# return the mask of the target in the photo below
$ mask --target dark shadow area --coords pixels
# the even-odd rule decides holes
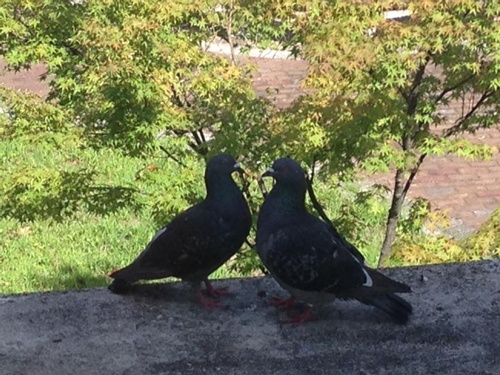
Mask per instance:
[[[0,201],[0,208],[1,216],[16,219],[22,222],[50,219],[60,222],[65,218],[70,217],[78,211],[83,210],[91,214],[106,215],[113,213],[125,208],[138,212],[143,205],[137,200],[137,190],[131,187],[117,186],[96,186],[93,182],[95,175],[94,171],[83,169],[84,170],[58,172],[53,176],[34,176],[30,178],[15,180],[11,188],[5,192],[6,196]]]
[[[110,280],[105,273],[100,274],[87,269],[83,269],[77,265],[68,263],[53,269],[50,275],[43,274],[33,275],[36,285],[39,290],[47,290],[60,291],[76,289],[82,289],[100,287],[104,287],[109,284]],[[111,265],[105,263],[102,268],[107,269],[111,269]]]
[[[301,302],[290,308],[277,308],[270,303],[273,296],[286,297],[286,291],[274,291],[274,283],[269,277],[252,278],[252,282],[259,287],[247,292],[244,296],[240,295],[236,289],[230,294],[219,299],[224,307],[215,310],[233,310],[241,308],[248,308],[248,304],[253,301],[258,309],[265,309],[268,313],[270,318],[278,322],[283,321],[303,312],[307,305]],[[194,291],[190,288],[189,284],[174,278],[169,278],[148,282],[141,282],[131,285],[125,294],[115,294],[125,299],[155,306],[159,303],[174,303],[180,305],[192,305],[204,311],[203,307],[197,302]],[[349,302],[346,310],[346,301],[337,300],[314,308],[314,322],[325,321],[348,324],[360,322],[377,324],[381,323],[395,325],[390,317],[370,306],[364,305],[356,301]],[[232,285],[231,290],[235,283],[247,283],[247,278],[218,279],[214,283],[223,286]],[[282,326],[295,327],[291,324],[283,324]],[[106,286],[112,281],[108,279]]]

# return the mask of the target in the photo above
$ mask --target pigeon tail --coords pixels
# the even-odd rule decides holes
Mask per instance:
[[[124,294],[128,291],[130,284],[127,280],[123,279],[115,279],[108,287],[108,289],[112,292],[116,294]]]
[[[411,288],[407,285],[403,283],[394,280],[384,275],[376,270],[366,267],[363,268],[367,273],[371,279],[370,292],[373,293],[411,293]]]
[[[128,287],[132,284],[133,281],[129,281],[130,275],[133,271],[132,266],[133,264],[123,268],[115,270],[109,273],[107,276],[114,279],[112,283],[107,288],[114,293],[119,294],[124,294],[128,291]]]
[[[364,304],[373,306],[381,310],[392,317],[398,322],[402,324],[407,323],[411,314],[412,314],[413,309],[410,303],[409,303],[400,297],[392,293],[388,293],[384,294],[379,294],[367,295],[355,299]]]
[[[139,267],[134,263],[133,263],[123,268],[113,271],[108,275],[109,277],[115,279],[107,288],[114,293],[119,294],[123,294],[127,292],[130,285],[139,280],[148,280],[159,279],[168,277],[172,276],[170,272],[163,270],[144,268]]]
[[[132,275],[137,272],[136,271],[135,263],[131,263],[131,264],[125,267],[111,271],[108,275],[108,277],[118,280],[121,279],[126,281],[127,280],[134,279],[136,278]],[[134,281],[129,281],[130,283]]]

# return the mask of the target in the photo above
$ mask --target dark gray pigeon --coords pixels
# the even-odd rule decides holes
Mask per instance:
[[[201,290],[201,281],[207,286],[204,293],[214,298],[227,293],[225,289],[214,289],[207,277],[217,269],[239,250],[248,235],[251,225],[251,214],[243,194],[230,175],[234,172],[244,173],[233,157],[228,155],[217,155],[208,161],[205,173],[205,181],[207,192],[206,198],[177,216],[166,226],[157,232],[141,254],[130,265],[109,274],[114,280],[108,288],[115,293],[125,293],[129,285],[139,280],[147,280],[176,277],[193,284],[200,303],[208,308],[219,305],[213,300],[205,297]]]
[[[263,176],[273,177],[276,182],[261,208],[258,216],[256,245],[258,254],[266,267],[278,283],[291,293],[291,297],[285,300],[275,299],[274,304],[283,307],[292,307],[297,299],[311,304],[328,302],[334,299],[355,299],[365,304],[374,306],[388,314],[397,321],[403,323],[407,322],[412,312],[412,305],[393,293],[407,293],[412,291],[409,286],[386,277],[379,272],[364,265],[364,259],[357,249],[324,222],[307,212],[305,205],[305,198],[307,183],[304,171],[297,162],[290,158],[279,158]],[[302,323],[313,318],[312,310],[309,305],[303,313],[289,319],[284,323]]]

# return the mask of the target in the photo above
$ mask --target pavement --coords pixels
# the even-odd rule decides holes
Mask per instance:
[[[0,373],[7,375],[69,374],[73,375],[154,374],[465,374],[500,374],[500,261],[484,261],[475,263],[416,267],[386,270],[386,274],[410,285],[415,291],[407,297],[414,307],[414,315],[407,325],[398,325],[381,313],[359,303],[338,301],[319,309],[316,320],[299,326],[282,325],[278,322],[284,313],[267,304],[271,296],[287,296],[270,278],[237,279],[216,281],[216,286],[229,286],[233,294],[224,298],[225,308],[207,311],[194,302],[189,287],[182,283],[138,285],[128,296],[113,295],[105,288],[77,291],[0,296]]]

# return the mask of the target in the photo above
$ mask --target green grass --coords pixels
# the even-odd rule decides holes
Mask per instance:
[[[160,156],[146,160],[124,156],[116,151],[106,149],[98,150],[41,143],[32,143],[19,140],[0,140],[0,234],[0,294],[87,288],[107,285],[110,281],[106,275],[112,270],[126,265],[139,254],[158,228],[167,223],[173,214],[186,207],[200,196],[202,184],[199,174],[192,172],[187,178],[195,188],[180,190],[178,165]],[[215,278],[236,276],[225,266],[213,274]],[[154,163],[159,170],[149,172],[145,167]],[[92,182],[79,178],[89,171]]]
[[[157,230],[164,225],[177,213],[201,198],[204,194],[202,165],[195,161],[190,168],[182,168],[161,153],[145,159],[126,156],[117,151],[109,149],[94,150],[76,142],[58,143],[0,139],[0,246],[0,294],[88,288],[107,285],[110,281],[106,275],[112,270],[126,265],[138,255]],[[386,206],[383,199],[357,195],[357,186],[337,186],[331,181],[322,182],[316,181],[316,194],[340,232],[357,245],[366,257],[368,264],[375,265],[382,238]],[[236,260],[213,273],[211,278],[224,278],[256,274],[260,263],[254,251],[240,252]],[[254,197],[260,196],[255,183],[252,187]],[[153,165],[151,170],[145,167]]]
[[[106,275],[112,270],[126,265],[137,256],[158,229],[169,221],[174,215],[202,197],[204,193],[202,164],[195,164],[184,170],[161,153],[145,159],[126,156],[115,150],[105,149],[95,150],[84,146],[77,140],[63,143],[18,139],[12,140],[0,140],[0,237],[0,294],[88,288],[107,285],[110,281]],[[329,213],[337,212],[336,222],[340,231],[356,241],[367,256],[367,261],[374,265],[382,231],[366,231],[365,228],[374,224],[373,204],[359,204],[356,212],[342,212],[342,202],[353,201],[354,195],[344,188],[331,188],[328,183],[317,183],[317,195]],[[254,252],[248,250],[238,255],[237,261],[224,266],[212,274],[212,278],[236,277],[258,273],[259,260]],[[361,220],[353,226],[343,219],[345,215],[358,216],[372,221]],[[253,195],[260,195],[256,186],[252,186]],[[145,167],[155,165],[152,171]]]
[[[0,290],[4,293],[15,293],[42,290],[74,289],[105,285],[107,273],[112,269],[120,266],[133,257],[140,247],[140,242],[147,232],[147,224],[131,214],[124,212],[102,218],[98,218],[83,214],[77,215],[70,220],[58,223],[47,221],[19,224],[4,219],[0,221],[2,246],[5,250],[0,268],[3,278],[0,282]]]
[[[0,246],[3,250],[0,259],[0,293],[6,294],[39,291],[77,289],[108,285],[109,281],[106,275],[112,270],[124,266],[136,257],[154,233],[154,222],[146,217],[142,219],[133,213],[123,211],[104,217],[97,217],[84,214],[79,214],[69,220],[58,223],[46,221],[33,223],[17,224],[11,220],[0,220]],[[229,277],[233,275],[225,267],[215,273],[213,277]]]
[[[0,294],[76,289],[105,286],[110,282],[107,275],[110,271],[125,266],[139,254],[157,230],[166,223],[177,213],[201,198],[204,193],[201,164],[191,164],[191,168],[182,168],[161,154],[142,159],[125,156],[117,151],[108,149],[95,150],[70,143],[31,142],[24,140],[0,140],[0,256]],[[316,194],[340,232],[360,248],[369,264],[375,265],[382,240],[387,204],[382,196],[359,193],[358,187],[354,185],[339,186],[332,181],[315,182]],[[406,236],[406,242],[402,241],[391,264],[418,264],[430,259],[450,261],[498,257],[497,214],[488,231],[472,238],[476,241],[467,245],[467,249],[459,248],[447,239],[434,239],[424,236]],[[255,253],[246,249],[233,260],[212,274],[210,278],[224,278],[257,274],[260,263]],[[254,199],[260,195],[254,183],[252,188]]]

